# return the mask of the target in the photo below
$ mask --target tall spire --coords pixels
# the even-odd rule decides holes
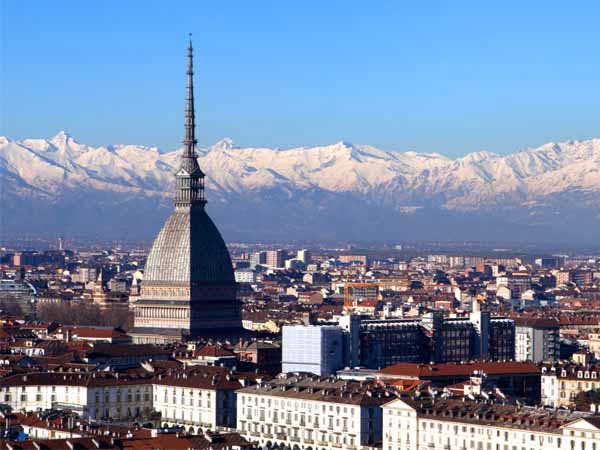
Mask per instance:
[[[183,142],[185,146],[184,154],[188,157],[195,157],[195,146],[197,142],[195,138],[195,119],[194,102],[193,79],[193,50],[191,36],[191,32],[189,35],[188,57],[187,76],[187,92],[185,116],[185,138]]]
[[[195,149],[197,141],[195,137],[195,120],[194,101],[193,78],[193,50],[190,32],[190,37],[188,49],[187,82],[187,92],[185,114],[185,136],[183,141],[184,147],[181,157],[180,168],[176,176],[176,185],[175,206],[204,206],[206,202],[204,195],[204,174],[200,168],[197,161]]]

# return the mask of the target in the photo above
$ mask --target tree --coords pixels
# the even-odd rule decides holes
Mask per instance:
[[[10,315],[14,315],[19,316],[23,314],[23,311],[20,305],[13,299],[0,299],[0,310]]]
[[[126,331],[132,327],[133,321],[133,314],[127,309],[122,308],[106,309],[102,309],[97,305],[91,303],[73,302],[62,302],[60,303],[48,303],[37,306],[37,316],[39,320],[50,322],[55,322],[67,325],[96,326],[105,326],[120,327]]]
[[[577,394],[574,399],[574,402],[578,410],[589,410],[592,404],[596,405],[600,404],[600,390],[590,390],[588,391],[583,391]]]

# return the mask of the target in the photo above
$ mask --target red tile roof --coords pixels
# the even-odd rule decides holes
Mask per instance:
[[[236,357],[235,353],[227,350],[219,346],[211,345],[206,345],[196,353],[196,356],[201,357]]]
[[[540,370],[535,364],[526,362],[470,362],[465,364],[452,363],[430,364],[408,363],[399,363],[381,370],[377,373],[385,377],[400,377],[426,379],[459,376],[469,376],[475,371],[482,371],[488,375],[507,375],[530,374],[539,374]]]

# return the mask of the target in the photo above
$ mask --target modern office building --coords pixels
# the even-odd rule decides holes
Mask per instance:
[[[366,318],[356,315],[344,315],[339,322],[339,327],[343,332],[343,366],[354,367],[360,366],[370,369],[379,369],[403,362],[420,362],[429,363],[462,362],[474,359],[483,359],[491,361],[513,361],[515,353],[515,322],[504,317],[490,317],[489,313],[477,311],[462,319],[445,317],[440,313],[432,313],[413,319],[398,318],[381,320]]]
[[[266,253],[266,265],[271,268],[285,268],[285,262],[287,254],[284,250],[267,250]]]
[[[235,281],[238,283],[254,283],[256,280],[256,274],[254,270],[246,269],[238,269],[234,271]]]
[[[304,249],[302,249],[297,251],[297,259],[301,261],[305,264],[311,263],[312,257],[310,250]]]
[[[251,269],[256,269],[257,266],[262,265],[266,265],[267,261],[267,253],[263,251],[259,251],[261,252],[254,252],[249,255],[249,265]]]
[[[552,257],[545,257],[543,258],[539,258],[535,259],[535,264],[540,267],[546,269],[559,268],[562,262],[562,258]]]
[[[576,270],[572,271],[570,276],[571,282],[578,286],[587,286],[592,284],[593,278],[593,272],[589,270]]]
[[[351,368],[357,365],[374,369],[386,367],[400,362],[421,361],[426,350],[426,340],[422,329],[418,320],[397,319],[399,320],[369,320],[361,321],[359,328],[359,335],[358,364],[351,364]]]
[[[519,318],[515,320],[516,330],[515,344],[516,352],[515,359],[518,361],[531,361],[536,363],[545,362],[556,362],[560,357],[560,333],[559,324],[556,319],[526,318]]]

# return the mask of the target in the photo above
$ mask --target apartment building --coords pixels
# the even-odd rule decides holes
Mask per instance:
[[[424,399],[399,398],[383,405],[383,450],[576,450],[596,450],[600,448],[600,416],[582,412],[572,412],[568,410],[552,410],[514,405],[505,405],[484,400],[480,401],[448,399],[440,399],[433,402],[430,398]]]
[[[469,317],[455,318],[445,317],[439,312],[427,314],[414,319],[388,319],[384,320],[366,319],[356,315],[348,315],[340,318],[340,326],[344,331],[346,365],[353,367],[359,365],[373,369],[380,369],[401,362],[459,362],[479,358],[497,361],[509,361],[514,359],[515,349],[515,328],[513,320],[502,317],[491,317],[489,313],[477,311],[472,313]]]
[[[207,430],[219,430],[235,428],[236,424],[236,400],[235,391],[244,386],[244,381],[230,374],[228,370],[217,367],[196,367],[187,371],[163,375],[159,375],[154,379],[153,405],[155,410],[161,413],[161,420],[166,426],[175,425],[183,426],[188,431],[195,433]]]
[[[55,409],[70,410],[86,418],[98,420],[122,420],[132,421],[137,418],[142,419],[152,412],[152,378],[148,376],[121,376],[117,373],[103,372],[85,373],[35,372],[37,373],[19,374],[0,379],[0,401],[10,406],[13,411],[31,411]]]
[[[543,367],[541,378],[541,394],[543,404],[552,407],[572,406],[574,398],[581,392],[600,389],[600,365],[591,365],[563,364],[561,365]]]
[[[515,321],[516,334],[515,341],[515,359],[518,361],[531,361],[536,363],[557,361],[560,356],[560,330],[558,321],[555,319],[531,318],[517,318]]]
[[[283,375],[267,383],[241,389],[237,392],[238,398],[237,423],[239,433],[251,440],[258,441],[259,445],[269,447],[276,445],[303,450],[336,450],[340,449],[355,450],[370,448],[382,440],[382,405],[393,398],[389,392],[371,383],[351,382],[315,376],[287,376]]]
[[[194,366],[185,371],[174,371],[157,374],[133,375],[125,376],[109,372],[77,373],[39,372],[9,376],[0,380],[0,402],[10,406],[15,412],[26,412],[50,410],[63,410],[72,411],[87,419],[98,421],[112,421],[141,422],[155,411],[160,413],[162,422],[165,426],[178,425],[193,433],[209,430],[235,429],[236,423],[236,400],[235,391],[245,385],[246,381],[238,378],[224,367]]]
[[[238,283],[254,283],[256,280],[256,273],[254,270],[250,269],[238,269],[234,271],[235,281]]]
[[[283,250],[267,250],[266,255],[265,263],[268,267],[273,268],[284,268],[285,264],[285,260],[287,256],[287,252]]]

